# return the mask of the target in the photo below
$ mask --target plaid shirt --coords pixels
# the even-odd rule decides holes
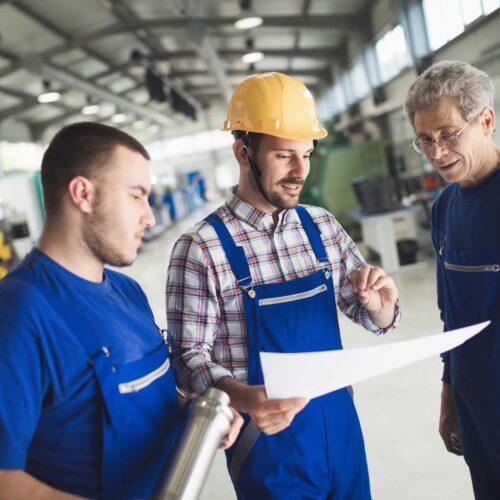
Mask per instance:
[[[166,291],[168,327],[172,340],[174,365],[178,383],[182,388],[200,393],[224,376],[231,376],[241,382],[247,382],[247,335],[242,296],[216,232],[210,224],[201,221],[179,238],[171,254]],[[272,214],[259,211],[235,196],[232,187],[225,204],[215,211],[227,227],[236,244],[243,246],[255,285],[283,282],[310,275],[319,269],[314,253],[295,209],[281,211],[277,224],[273,222]],[[350,319],[376,334],[380,334],[398,326],[400,314],[398,305],[395,320],[389,328],[381,329],[372,323],[366,310],[357,302],[357,293],[352,289],[348,275],[365,262],[352,240],[331,214],[322,208],[306,206],[320,230],[329,259],[338,306]]]

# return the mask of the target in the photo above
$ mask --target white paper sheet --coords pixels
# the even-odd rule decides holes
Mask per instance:
[[[260,352],[261,361],[267,395],[271,399],[298,397],[313,398],[369,378],[449,350],[463,343],[484,329],[490,322],[489,321],[463,328],[419,338],[371,347],[328,351],[291,354]]]

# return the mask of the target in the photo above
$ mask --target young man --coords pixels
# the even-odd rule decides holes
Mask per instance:
[[[171,256],[167,287],[167,309],[169,329],[174,336],[176,373],[179,382],[185,389],[198,391],[213,385],[227,391],[234,406],[247,415],[245,429],[228,455],[229,470],[239,498],[308,498],[371,499],[363,439],[353,402],[347,388],[309,402],[299,398],[269,401],[264,390],[259,351],[293,352],[341,349],[336,304],[351,319],[378,334],[394,327],[398,319],[397,291],[392,279],[380,268],[366,265],[352,241],[331,214],[321,208],[298,205],[301,188],[309,172],[309,160],[317,140],[327,135],[316,119],[314,101],[306,87],[297,80],[280,73],[269,73],[250,77],[237,87],[232,98],[224,129],[234,131],[233,151],[240,168],[240,184],[231,190],[225,204],[178,239]]]
[[[64,128],[55,136],[44,155],[41,170],[46,220],[41,240],[16,269],[0,282],[0,474],[0,499],[68,499],[77,497],[119,499],[145,498],[150,495],[173,448],[181,416],[166,343],[155,323],[147,299],[137,283],[124,275],[104,268],[105,264],[121,267],[134,262],[145,229],[155,222],[147,200],[150,189],[148,154],[141,144],[125,133],[107,126],[93,123],[78,123]]]
[[[470,469],[476,500],[497,500],[500,496],[500,400],[500,291],[500,150],[492,140],[495,124],[493,83],[488,75],[467,63],[459,61],[443,61],[432,66],[419,76],[409,89],[406,102],[406,110],[417,137],[413,143],[415,150],[426,157],[443,179],[449,183],[435,202],[432,212],[432,236],[437,255],[438,303],[446,331],[491,319],[491,324],[483,333],[443,356],[444,368],[439,431],[448,451],[464,457]]]

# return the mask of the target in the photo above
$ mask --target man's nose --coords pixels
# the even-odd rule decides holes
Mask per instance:
[[[434,159],[438,159],[445,154],[446,154],[447,150],[446,146],[440,142],[439,138],[438,140],[434,140],[431,145],[430,153],[430,157]],[[445,153],[442,152],[445,151]]]
[[[297,157],[294,162],[293,168],[293,172],[298,176],[303,178],[307,175],[309,168],[309,158]]]
[[[152,227],[154,226],[156,222],[155,217],[153,213],[152,208],[149,204],[147,200],[146,201],[146,207],[145,212],[143,216],[142,221],[145,227]]]

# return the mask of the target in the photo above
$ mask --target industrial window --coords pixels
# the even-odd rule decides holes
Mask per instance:
[[[364,66],[360,57],[351,68],[349,74],[354,96],[357,101],[365,97],[370,93],[370,89],[369,84]]]
[[[468,25],[480,17],[488,14],[492,12],[500,6],[500,0],[423,0],[423,6],[424,12],[430,46],[433,52],[462,33]]]
[[[411,64],[410,55],[408,51],[402,26],[398,25],[386,33],[376,42],[375,47],[376,54],[380,70],[380,75],[383,82],[387,81],[398,74],[404,68]]]
[[[317,112],[319,120],[323,121],[327,121],[344,111],[347,107],[346,99],[345,99],[341,84],[338,82],[328,88],[328,89],[317,102]]]

